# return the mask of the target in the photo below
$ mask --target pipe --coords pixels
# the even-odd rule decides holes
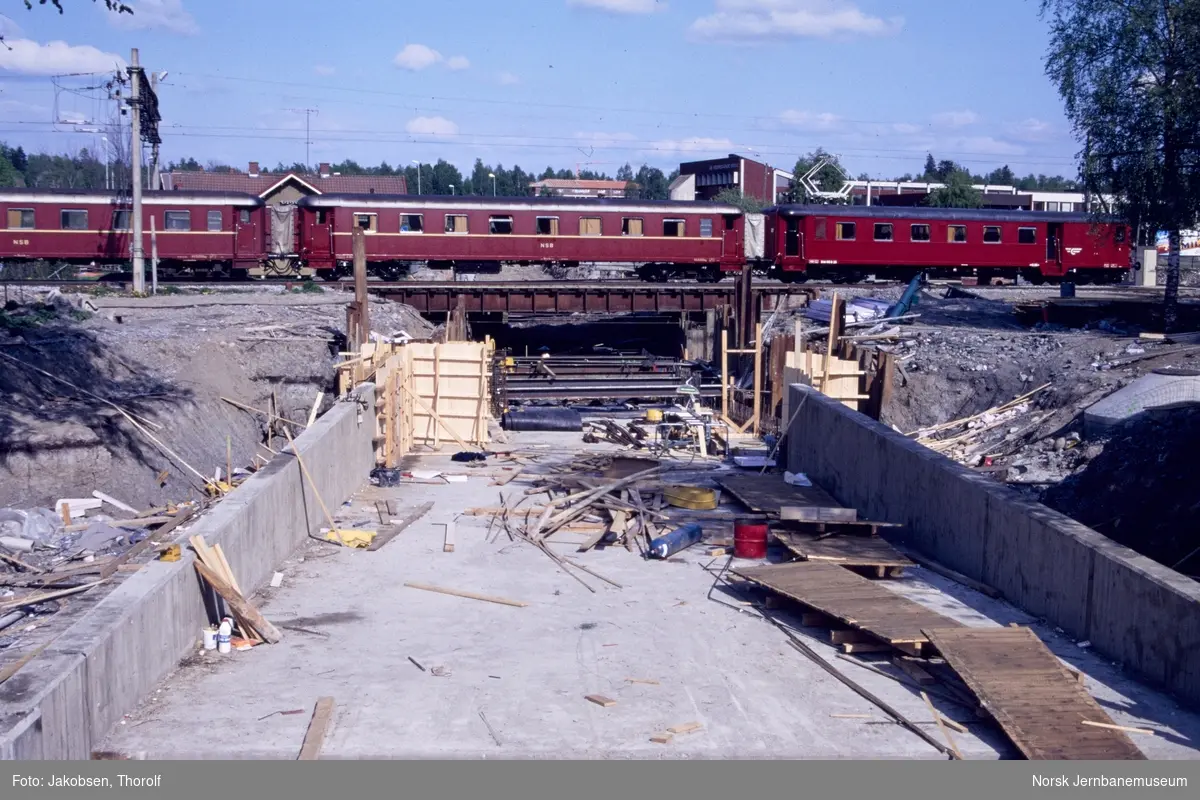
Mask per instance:
[[[0,618],[0,630],[3,630],[24,619],[29,614],[25,611],[21,610],[16,610]]]

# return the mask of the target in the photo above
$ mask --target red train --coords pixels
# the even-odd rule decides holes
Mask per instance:
[[[677,277],[714,281],[747,265],[782,280],[886,278],[903,279],[918,271],[988,277],[1021,274],[1032,280],[1106,281],[1122,278],[1131,263],[1128,230],[1122,223],[1096,223],[1086,215],[1065,213],[889,207],[783,205],[748,215],[733,206],[713,203],[595,199],[450,197],[327,194],[303,197],[294,205],[268,207],[257,197],[238,193],[146,192],[143,211],[147,255],[153,226],[163,273],[341,276],[349,269],[354,228],[366,231],[366,254],[372,273],[397,278],[415,264],[466,271],[491,271],[506,263],[572,267],[587,263],[621,264],[648,281]],[[129,256],[131,203],[128,196],[102,192],[11,190],[0,191],[8,234],[0,239],[0,261],[45,260],[101,266],[126,264]]]

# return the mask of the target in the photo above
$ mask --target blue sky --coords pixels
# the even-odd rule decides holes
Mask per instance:
[[[443,157],[467,169],[475,158],[537,170],[581,165],[611,172],[625,162],[671,168],[681,161],[739,152],[790,170],[797,156],[820,145],[840,155],[849,171],[883,179],[921,168],[926,150],[983,172],[1007,162],[1017,173],[1075,174],[1076,143],[1041,64],[1047,36],[1034,0],[634,0],[463,0],[431,3],[348,0],[129,0],[136,14],[116,16],[85,0],[66,1],[67,14],[8,0],[8,18],[0,20],[9,48],[0,47],[0,138],[33,150],[61,152],[94,145],[98,135],[60,121],[103,119],[111,107],[93,87],[102,78],[81,76],[53,81],[52,74],[111,71],[136,46],[147,69],[168,72],[160,91],[165,157],[220,161],[242,168],[252,159],[266,166],[305,159],[304,108],[313,108],[311,161],[407,162]]]

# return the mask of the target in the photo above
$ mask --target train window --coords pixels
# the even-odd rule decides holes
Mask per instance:
[[[629,218],[627,217],[622,219],[622,234],[629,236],[643,236],[643,218]]]
[[[894,237],[893,224],[889,223],[874,223],[874,237],[875,241],[892,241]]]
[[[87,210],[61,210],[60,217],[61,228],[65,230],[77,230],[88,229]]]
[[[122,231],[128,231],[131,227],[131,211],[128,209],[114,209],[112,228],[113,230]]]
[[[468,217],[465,215],[459,215],[447,214],[445,217],[445,232],[453,234],[464,234],[468,233]]]
[[[826,227],[827,229],[827,218],[823,217],[817,217],[815,220],[814,235],[817,240],[825,240],[827,236]]]
[[[1002,239],[1001,232],[1001,228],[998,226],[984,226],[983,231],[983,243],[1001,243]]]
[[[579,235],[584,236],[598,236],[602,235],[602,224],[600,218],[592,217],[581,217],[579,225]]]
[[[1037,240],[1036,233],[1036,228],[1028,227],[1018,228],[1018,243],[1023,244],[1036,244]]]
[[[354,222],[355,226],[368,233],[377,232],[377,214],[373,213],[356,213],[354,216]]]
[[[493,216],[489,218],[489,233],[506,235],[513,233],[513,218],[510,216]]]
[[[221,210],[211,210],[207,212],[207,230],[210,232],[217,232],[223,230],[223,215]]]
[[[967,240],[967,229],[965,225],[949,225],[947,228],[947,243],[965,243]]]
[[[239,210],[239,224],[249,224],[251,221],[251,213],[248,209]],[[321,210],[317,212],[317,221],[320,225],[325,223],[325,210]]]
[[[836,240],[851,241],[856,239],[856,223],[852,222],[838,222],[836,225]]]
[[[700,237],[712,237],[712,219],[708,218],[702,218],[700,221]]]
[[[683,237],[685,234],[685,221],[681,219],[665,219],[663,223],[663,237]]]
[[[423,232],[423,214],[400,214],[400,232],[405,233],[419,233]]]
[[[35,227],[33,209],[18,209],[14,208],[8,210],[8,228],[13,229],[31,229]]]
[[[931,238],[931,229],[929,224],[911,224],[911,242],[928,242]]]
[[[190,217],[190,211],[182,210],[164,211],[164,230],[172,230],[187,231],[191,230]]]
[[[559,233],[559,217],[536,217],[536,231],[537,235],[550,236],[557,236]]]

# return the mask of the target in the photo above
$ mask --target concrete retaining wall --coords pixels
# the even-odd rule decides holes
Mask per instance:
[[[86,759],[122,716],[132,710],[196,645],[208,617],[190,549],[176,563],[153,561],[129,577],[20,672],[0,686],[0,759]],[[282,453],[182,533],[179,542],[198,534],[210,544],[221,544],[242,589],[249,593],[266,583],[277,565],[310,534],[326,524],[318,502],[294,458]],[[360,486],[373,466],[374,387],[368,384],[359,390],[360,402],[339,403],[296,439],[296,446],[327,505],[334,510]]]
[[[1194,703],[1200,703],[1200,585],[1041,504],[1035,503],[803,385],[790,386],[790,408],[800,410],[788,434],[788,469],[805,473],[847,505],[858,508],[867,518],[904,524],[904,537],[915,549],[972,578],[993,586],[1010,602],[1061,627],[1077,640],[1090,640],[1095,649],[1144,677]]]

